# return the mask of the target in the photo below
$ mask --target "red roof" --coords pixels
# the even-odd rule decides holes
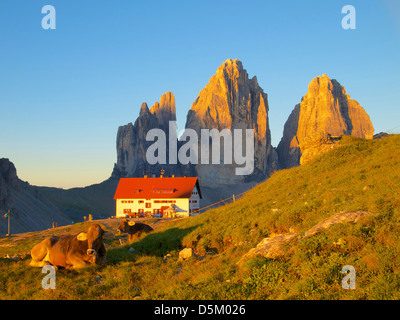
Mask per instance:
[[[201,198],[201,194],[197,177],[150,177],[144,178],[121,178],[114,196],[114,199],[149,199],[156,198],[154,199],[173,198],[190,198],[194,188],[196,185]]]

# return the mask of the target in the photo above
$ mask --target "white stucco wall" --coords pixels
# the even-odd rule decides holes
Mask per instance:
[[[164,206],[170,206],[175,203],[177,214],[184,216],[189,216],[189,199],[185,198],[158,199],[155,198],[150,200],[142,199],[116,199],[116,217],[125,217],[126,213],[123,213],[125,209],[131,210],[131,213],[135,213],[139,212],[139,209],[145,212],[149,211],[153,213],[155,209],[160,209]],[[150,208],[146,207],[149,202]]]

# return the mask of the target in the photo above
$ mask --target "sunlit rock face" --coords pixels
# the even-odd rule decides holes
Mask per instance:
[[[220,66],[193,103],[187,117],[186,128],[194,129],[200,137],[201,129],[216,129],[220,130],[227,129],[231,130],[238,129],[254,129],[254,170],[251,175],[242,176],[235,174],[237,166],[234,160],[232,164],[210,164],[199,164],[195,166],[195,171],[203,183],[212,184],[229,184],[247,181],[263,180],[271,174],[277,167],[277,155],[271,144],[271,138],[268,120],[268,114],[269,108],[267,95],[259,85],[256,77],[249,79],[248,73],[243,67],[242,62],[238,60],[228,59]],[[221,139],[221,163],[223,159],[223,139]],[[244,155],[245,146],[241,145]]]
[[[349,135],[361,138],[372,139],[374,131],[370,118],[366,112],[357,101],[350,98],[345,89],[340,83],[324,74],[313,79],[308,87],[308,91],[302,99],[301,103],[295,106],[285,125],[283,135],[277,149],[281,165],[285,168],[289,168],[300,164],[300,159],[306,148],[310,143],[306,141],[312,139],[313,135],[319,139],[321,134],[335,136]]]

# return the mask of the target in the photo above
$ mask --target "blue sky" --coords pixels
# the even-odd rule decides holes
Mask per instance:
[[[115,143],[118,126],[136,121],[142,101],[152,105],[167,91],[173,91],[176,101],[178,125],[181,130],[184,126],[187,112],[200,91],[219,67],[227,58],[240,59],[251,77],[256,75],[259,83],[269,97],[269,120],[273,145],[276,146],[281,138],[284,124],[291,111],[307,91],[308,83],[315,77],[324,73],[344,85],[348,93],[362,105],[370,116],[377,133],[400,125],[400,2],[396,0],[262,1],[211,0],[201,1],[157,1],[55,0],[39,1],[1,0],[0,6],[0,157],[7,157],[16,165],[19,177],[33,184],[67,188],[98,183],[108,178],[116,161]],[[49,4],[56,8],[56,30],[45,30],[41,28],[42,7]],[[343,5],[352,4],[356,10],[356,30],[344,30],[341,25]]]

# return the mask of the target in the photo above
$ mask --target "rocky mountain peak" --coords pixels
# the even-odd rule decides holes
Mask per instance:
[[[254,155],[254,170],[251,176],[237,176],[234,171],[237,165],[233,164],[216,165],[210,164],[163,166],[166,176],[170,168],[170,174],[180,174],[197,175],[203,183],[213,185],[265,180],[277,167],[277,158],[276,151],[272,148],[268,120],[268,96],[259,85],[256,77],[250,79],[240,60],[236,59],[228,59],[218,67],[216,73],[210,78],[209,82],[201,91],[189,110],[187,117],[186,128],[194,129],[200,138],[202,129],[216,129],[220,131],[224,129],[253,129],[255,134]],[[157,173],[158,167],[154,165],[150,166],[146,163],[145,155],[147,149],[152,142],[146,142],[145,136],[148,131],[154,128],[160,128],[169,136],[168,122],[176,120],[175,98],[172,92],[167,92],[149,109],[143,104],[138,118],[133,125],[129,124],[119,128],[117,138],[117,152],[118,158],[114,170],[113,176],[140,176],[144,174]],[[221,138],[221,155],[224,155],[224,140]],[[184,143],[178,142],[178,146]],[[244,151],[246,146],[242,145]]]
[[[222,73],[230,78],[237,78],[239,77],[241,72],[243,72],[243,66],[241,61],[237,59],[227,59],[224,63],[219,66],[216,72],[217,76],[218,75]]]
[[[16,169],[13,163],[9,159],[5,158],[1,158],[0,161],[0,209],[9,209],[11,205],[12,201],[10,195],[13,190],[19,190],[19,180]]]
[[[142,115],[150,114],[150,111],[148,107],[147,103],[143,102],[140,109],[139,117],[144,116]]]
[[[157,101],[150,109],[150,113],[155,114],[159,122],[164,123],[168,123],[168,121],[176,121],[176,111],[175,100],[174,96],[172,92],[168,92],[164,94],[160,97],[160,102]]]
[[[150,166],[146,160],[146,153],[147,149],[153,142],[146,141],[147,132],[152,129],[158,128],[163,130],[168,138],[169,130],[169,121],[176,121],[176,114],[175,99],[172,92],[167,92],[161,96],[160,101],[155,102],[153,106],[149,109],[147,103],[143,102],[140,109],[139,116],[133,124],[131,123],[119,127],[117,135],[117,163],[115,164],[112,176],[116,177],[135,176],[143,176],[144,174],[159,173],[161,166]],[[165,165],[166,173],[168,173],[168,166]]]
[[[215,184],[216,181],[223,184],[229,184],[239,182],[245,179],[250,180],[265,179],[275,168],[274,151],[271,146],[271,141],[268,120],[268,96],[258,84],[256,76],[250,79],[240,60],[236,59],[227,59],[210,79],[208,84],[202,89],[191,107],[187,116],[186,128],[194,129],[200,135],[200,129],[254,129],[255,137],[255,169],[252,177],[238,177],[232,171],[235,164],[222,166],[209,164],[197,164],[196,173],[204,183]]]
[[[334,79],[331,80],[326,74],[313,79],[308,86],[308,91],[302,99],[300,104],[296,105],[285,125],[282,139],[278,147],[278,152],[281,164],[285,167],[292,167],[300,164],[300,158],[304,150],[302,150],[302,142],[311,136],[317,136],[321,133],[329,134],[333,136],[350,135],[361,138],[372,139],[374,131],[372,124],[368,115],[356,100],[351,99],[342,85]]]
[[[9,159],[5,158],[1,158],[0,161],[0,179],[1,179],[10,186],[14,188],[17,188],[19,179],[18,178],[16,169],[14,165]]]

